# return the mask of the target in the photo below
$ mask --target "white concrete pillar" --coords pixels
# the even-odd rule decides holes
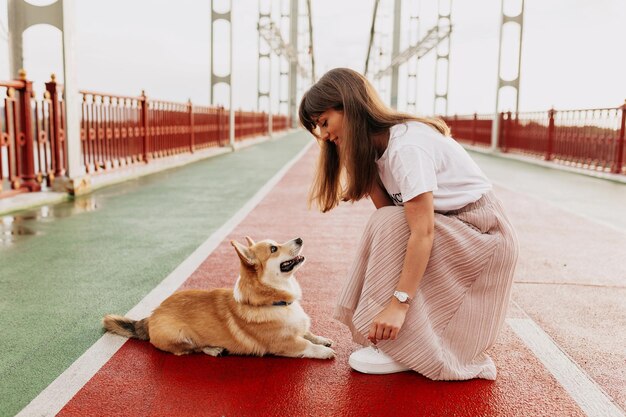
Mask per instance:
[[[67,176],[71,179],[75,180],[85,176],[85,168],[81,163],[81,147],[80,132],[82,99],[78,89],[74,51],[75,13],[74,0],[59,0],[62,4],[63,19],[62,30],[64,77],[64,96],[66,115],[65,125],[66,135],[67,157]]]
[[[75,22],[74,9],[74,0],[59,0],[49,5],[43,6],[35,6],[23,0],[9,0],[8,4],[9,26],[9,38],[11,78],[18,78],[19,70],[24,67],[23,52],[23,32],[31,26],[39,24],[49,24],[59,29],[62,34],[63,74],[63,94],[66,112],[65,120],[66,162],[66,178],[60,178],[59,181],[64,181],[61,187],[71,192],[80,193],[81,189],[88,185],[89,181],[85,179],[85,171],[80,162],[81,152],[80,133],[81,111],[80,113],[81,100],[76,81],[76,69],[74,57],[74,26]]]

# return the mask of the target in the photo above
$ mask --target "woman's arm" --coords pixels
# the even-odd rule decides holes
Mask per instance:
[[[391,206],[395,205],[387,193],[382,187],[378,181],[375,182],[369,195],[372,201],[376,207],[378,209],[385,206]]]
[[[405,214],[410,231],[402,272],[396,290],[408,293],[411,298],[415,296],[429,260],[434,236],[434,212],[432,191],[420,195],[404,203]],[[403,324],[409,305],[400,302],[389,293],[390,302],[386,307],[374,320],[371,326],[368,338],[375,344],[378,340],[395,339]]]

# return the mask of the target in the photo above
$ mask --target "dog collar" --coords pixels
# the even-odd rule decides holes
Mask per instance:
[[[287,306],[293,304],[290,302],[282,301],[278,301],[271,304],[274,306]]]

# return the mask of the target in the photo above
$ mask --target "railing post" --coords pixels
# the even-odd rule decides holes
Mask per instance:
[[[189,120],[190,130],[190,152],[194,154],[194,122],[193,105],[190,98],[189,98],[188,103]]]
[[[267,121],[267,116],[265,112],[263,111],[259,117],[261,118],[261,128],[262,132],[261,135],[267,136],[269,133],[267,129],[266,123]]]
[[[151,158],[150,155],[150,138],[148,114],[148,101],[144,90],[142,90],[140,99],[141,105],[141,123],[143,134],[143,162],[148,163]]]
[[[16,136],[18,129],[18,123],[16,114],[18,104],[15,93],[17,86],[13,87],[7,87],[6,93],[4,113],[5,119],[5,130],[4,137],[0,136],[0,143],[1,145],[3,141],[7,151],[7,161],[8,176],[10,183],[10,188],[17,191],[20,187],[20,183],[18,167],[18,155],[17,150],[18,140]],[[0,181],[0,192],[2,190],[2,181]],[[3,178],[1,171],[0,173],[0,180]],[[0,166],[3,164],[0,158]],[[2,131],[0,129],[0,135],[2,135]]]
[[[614,159],[614,163],[612,169],[612,173],[621,173],[624,161],[623,158],[624,150],[624,146],[626,131],[626,99],[624,103],[621,107],[621,124],[620,131],[616,146],[616,154]]]
[[[476,111],[473,115],[472,132],[472,145],[474,145],[476,144],[476,140],[477,122],[477,114]]]
[[[222,144],[222,124],[224,108],[225,107],[221,106],[218,109],[218,144],[221,148]]]
[[[34,145],[31,102],[32,94],[32,82],[26,79],[26,72],[20,69],[20,80],[24,83],[23,87],[19,89],[19,115],[22,132],[23,137],[16,137],[19,150],[19,157],[18,164],[21,182],[20,186],[27,188],[31,191],[40,191],[41,187],[36,178],[34,163]]]
[[[504,152],[508,152],[508,143],[509,139],[506,135],[505,124],[505,112],[500,112],[499,115],[498,133],[497,138],[497,146]]]
[[[553,158],[553,150],[554,144],[555,128],[554,117],[556,112],[554,108],[553,108],[548,111],[549,120],[548,129],[547,147],[546,152],[544,159],[547,161],[551,161]]]
[[[234,108],[233,102],[231,99],[229,106],[229,114],[228,118],[229,122],[229,145],[232,151],[235,151],[236,129],[236,111]]]
[[[455,113],[453,117],[454,120],[453,125],[453,129],[457,129],[458,125],[458,114]]]
[[[53,153],[54,169],[53,174],[55,178],[65,175],[65,156],[63,153],[64,147],[63,145],[64,139],[61,132],[61,111],[55,73],[54,75],[53,73],[49,82],[45,83],[46,90],[49,94],[51,102],[51,142],[53,146]]]
[[[513,114],[510,110],[509,112],[508,110],[507,115],[506,123],[504,127],[504,134],[507,138],[507,143],[508,141],[509,145],[511,144],[511,140],[514,136],[512,132],[512,123],[513,119],[512,114]]]

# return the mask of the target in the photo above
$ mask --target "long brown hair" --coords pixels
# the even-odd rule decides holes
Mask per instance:
[[[340,201],[357,201],[368,195],[374,183],[378,178],[376,163],[377,154],[373,136],[384,132],[394,125],[410,121],[418,121],[428,125],[445,135],[449,136],[449,129],[443,120],[419,117],[395,111],[384,104],[369,81],[362,75],[348,68],[337,68],[329,71],[303,95],[299,109],[299,117],[301,125],[319,139],[316,129],[317,118],[326,111],[331,109],[343,112],[343,133],[340,155],[337,147],[327,141],[318,140],[321,149],[315,178],[309,193],[309,204],[315,201],[322,212],[326,212],[337,206]]]

